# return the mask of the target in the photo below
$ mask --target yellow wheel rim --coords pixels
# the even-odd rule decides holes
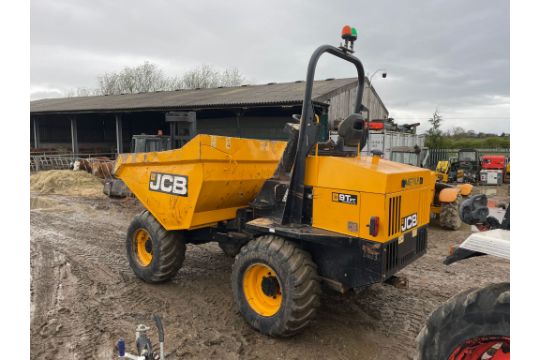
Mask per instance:
[[[280,282],[274,270],[267,265],[261,263],[257,263],[252,265],[245,271],[243,281],[243,288],[245,297],[250,307],[258,314],[262,316],[269,317],[274,315],[279,311],[282,301],[282,295]]]
[[[134,247],[136,250],[137,259],[141,266],[145,267],[149,265],[152,261],[153,255],[152,243],[151,238],[147,230],[141,228],[136,231],[134,235]]]

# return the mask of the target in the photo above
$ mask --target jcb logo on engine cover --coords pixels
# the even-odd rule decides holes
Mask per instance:
[[[410,186],[414,186],[423,184],[423,177],[414,177],[412,178],[402,179],[401,184],[403,188]]]
[[[357,195],[348,194],[332,192],[332,201],[337,202],[353,205],[357,205]]]
[[[169,174],[153,172],[150,175],[149,186],[149,190],[159,192],[180,196],[188,196],[188,177],[180,175]]]
[[[401,230],[402,232],[410,229],[417,226],[417,215],[416,213],[405,217],[401,219]]]

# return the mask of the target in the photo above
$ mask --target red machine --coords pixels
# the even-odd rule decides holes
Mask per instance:
[[[481,161],[480,182],[485,185],[500,185],[504,182],[509,182],[509,174],[507,171],[507,161],[505,155],[484,155]]]
[[[482,158],[482,169],[493,170],[500,170],[504,171],[505,169],[506,161],[505,156],[501,155],[484,155]]]
[[[382,122],[370,122],[369,125],[370,130],[383,130],[384,128],[384,123]]]

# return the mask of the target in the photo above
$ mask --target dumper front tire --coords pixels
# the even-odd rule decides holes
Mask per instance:
[[[306,327],[316,315],[316,311],[319,305],[320,283],[316,266],[309,253],[301,249],[291,242],[277,236],[267,235],[256,238],[241,248],[240,253],[236,256],[231,277],[234,298],[241,313],[250,325],[261,332],[268,335],[285,337],[294,335]]]
[[[136,275],[141,279],[149,283],[159,283],[169,280],[174,277],[182,265],[185,255],[185,243],[180,232],[174,231],[167,231],[159,223],[148,211],[144,211],[133,219],[128,229],[126,243],[126,247],[130,266]]]

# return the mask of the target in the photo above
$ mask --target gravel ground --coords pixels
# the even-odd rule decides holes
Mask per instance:
[[[134,331],[137,324],[142,322],[152,326],[151,338],[158,340],[149,314],[160,313],[164,319],[167,359],[412,359],[415,355],[415,338],[430,312],[440,304],[459,291],[496,282],[509,281],[509,261],[490,257],[478,257],[448,266],[441,264],[451,245],[463,241],[470,232],[467,224],[457,231],[442,230],[436,225],[430,226],[428,251],[426,255],[397,274],[408,279],[408,288],[399,288],[384,284],[375,285],[360,294],[342,295],[329,291],[323,294],[321,307],[316,321],[301,334],[291,339],[272,339],[253,330],[243,321],[232,299],[230,273],[233,260],[224,255],[215,243],[188,247],[184,265],[172,282],[153,286],[139,281],[130,269],[125,254],[125,232],[132,218],[141,209],[134,199],[112,200],[107,198],[52,194],[47,195],[31,194],[31,359],[115,359],[115,343],[120,338],[126,339],[128,350],[135,350]],[[509,202],[508,186],[497,188],[496,201]]]

